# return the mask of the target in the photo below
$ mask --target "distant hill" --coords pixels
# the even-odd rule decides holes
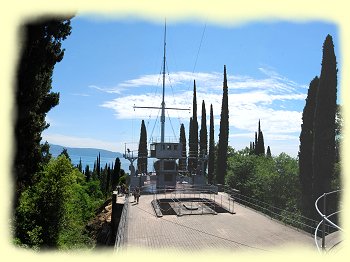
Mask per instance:
[[[73,164],[73,165],[77,165],[81,159],[84,168],[87,164],[91,169],[94,165],[94,163],[99,153],[101,157],[101,166],[104,167],[106,163],[109,164],[113,164],[116,158],[119,157],[121,164],[121,168],[125,170],[125,172],[129,173],[129,167],[130,163],[127,159],[123,158],[122,153],[118,152],[114,152],[106,150],[93,148],[79,148],[65,147],[60,145],[50,144],[50,152],[54,158],[56,157],[62,152],[63,148],[66,148]],[[148,161],[148,169],[153,171],[153,159],[149,158]],[[133,165],[136,167],[136,160]]]
[[[117,157],[122,158],[122,154],[118,152],[114,152],[106,150],[93,148],[76,148],[66,147],[59,145],[50,144],[50,153],[55,157],[59,155],[65,147],[67,150],[69,155],[80,156],[94,157],[94,158],[98,156],[99,152],[102,158],[115,158]]]

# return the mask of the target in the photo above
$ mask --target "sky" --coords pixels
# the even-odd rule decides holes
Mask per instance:
[[[338,79],[341,75],[340,37],[337,25],[323,21],[304,22],[276,20],[272,21],[250,21],[234,25],[215,24],[204,21],[185,20],[175,23],[167,20],[166,33],[166,66],[165,99],[166,106],[191,109],[186,111],[166,110],[165,141],[179,140],[180,123],[184,124],[188,141],[189,120],[192,115],[193,80],[196,79],[198,124],[201,120],[201,104],[205,100],[208,129],[209,131],[209,110],[212,103],[215,121],[215,141],[218,141],[223,82],[223,67],[227,67],[229,112],[229,145],[238,150],[248,147],[258,128],[259,118],[264,136],[265,147],[270,146],[273,156],[284,152],[295,158],[298,153],[303,110],[310,80],[320,74],[322,58],[322,45],[328,33],[333,37],[339,72]],[[164,34],[164,24],[135,18],[110,19],[93,16],[78,16],[72,19],[72,34],[61,44],[66,51],[63,60],[55,66],[52,85],[52,91],[60,93],[60,103],[49,112],[46,119],[50,126],[43,134],[43,141],[69,147],[91,147],[120,152],[124,152],[125,146],[133,150],[137,150],[140,132],[141,120],[145,121],[149,141],[160,139],[160,110],[133,108],[134,106],[160,106],[162,90],[162,69]],[[341,103],[340,93],[341,87],[338,80],[338,103]]]

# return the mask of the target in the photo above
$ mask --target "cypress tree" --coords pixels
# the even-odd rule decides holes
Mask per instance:
[[[81,156],[78,164],[77,167],[80,172],[82,172],[82,165]]]
[[[115,190],[118,184],[119,178],[120,177],[121,165],[120,159],[117,157],[115,161],[114,167],[112,175],[112,191]]]
[[[189,156],[188,167],[190,172],[195,172],[197,168],[198,160],[198,129],[197,114],[197,110],[196,89],[196,83],[194,79],[193,99],[193,103],[192,110],[193,110],[192,121],[190,121],[190,125],[189,146]]]
[[[209,148],[208,168],[208,183],[211,184],[214,182],[214,174],[215,156],[215,150],[214,131],[214,123],[213,108],[211,103],[210,110],[210,121]]]
[[[314,136],[313,159],[314,189],[314,196],[315,198],[326,192],[329,192],[331,188],[331,178],[334,172],[335,154],[335,125],[336,105],[337,83],[337,65],[332,37],[327,34],[323,47],[322,65],[318,88],[316,96],[316,104],[314,122]]]
[[[263,134],[261,130],[260,119],[259,120],[258,127],[258,131],[257,146],[256,145],[257,149],[257,155],[264,156],[265,154],[265,150]]]
[[[227,154],[228,144],[229,126],[229,122],[228,99],[228,88],[227,83],[226,66],[224,66],[224,70],[223,93],[221,113],[220,124],[220,129],[218,147],[217,169],[216,172],[217,183],[223,185],[225,181],[225,177],[227,172]]]
[[[313,193],[313,172],[312,153],[313,149],[314,129],[314,119],[316,103],[316,96],[317,90],[319,83],[319,78],[316,76],[310,83],[305,106],[303,110],[301,130],[300,136],[299,159],[299,178],[301,186],[301,196],[302,210],[303,214],[307,217],[314,217],[314,212],[312,212],[314,204]]]
[[[109,164],[107,170],[106,182],[105,193],[106,199],[107,197],[110,192],[110,187],[111,173],[111,169]]]
[[[89,165],[86,165],[85,169],[85,173],[86,181],[89,182],[91,178],[91,173],[89,169]]]
[[[17,201],[20,194],[26,187],[33,184],[33,179],[34,174],[41,170],[47,154],[48,154],[48,144],[41,145],[41,133],[50,126],[45,120],[46,114],[59,103],[59,93],[51,92],[52,86],[52,77],[55,64],[61,61],[64,55],[64,49],[62,49],[61,42],[67,38],[71,32],[70,19],[62,18],[46,18],[31,22],[23,26],[23,47],[19,58],[16,77],[15,104],[16,108],[15,113],[14,134],[15,140],[14,171],[15,193],[14,206],[17,206]]]
[[[255,132],[255,143],[253,145],[255,155],[258,155],[257,147],[258,143],[258,139],[257,132]]]
[[[137,166],[139,174],[140,173],[147,173],[147,158],[148,154],[147,147],[147,133],[145,125],[144,120],[142,120],[141,125],[140,136],[138,152]]]
[[[272,157],[270,147],[269,145],[267,148],[266,156],[268,157]]]
[[[192,148],[193,140],[193,132],[192,117],[190,117],[189,126],[189,140],[188,144],[189,143],[188,164],[188,170],[191,174],[192,173],[193,167],[193,160],[191,151],[193,147]]]
[[[101,173],[100,158],[100,151],[97,158],[96,170],[97,178],[100,179],[101,177]]]
[[[187,171],[187,161],[186,138],[184,124],[181,124],[180,129],[180,139],[179,141],[182,145],[182,157],[183,158],[179,159],[179,170],[185,171],[186,169]]]
[[[70,162],[71,162],[70,155],[69,157],[68,150],[65,148],[63,148],[62,152],[57,156],[61,156],[64,155],[69,161]]]
[[[208,145],[207,131],[206,116],[206,112],[205,103],[203,99],[202,104],[202,113],[201,120],[200,139],[200,144],[199,142],[200,147],[199,152],[200,156],[203,160],[201,161],[205,161],[204,164],[204,170],[202,170],[203,174],[205,172],[207,165],[207,161],[202,158],[207,155],[208,151]]]

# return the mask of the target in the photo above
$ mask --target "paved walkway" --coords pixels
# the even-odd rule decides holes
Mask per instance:
[[[153,195],[141,195],[139,204],[132,202],[134,197],[130,197],[130,200],[127,235],[127,243],[123,250],[127,252],[128,248],[167,249],[165,250],[173,249],[174,252],[190,252],[224,249],[227,251],[272,251],[276,250],[280,247],[287,247],[291,245],[297,245],[315,250],[313,236],[284,225],[270,218],[245,207],[235,204],[234,210],[236,214],[225,213],[201,215],[176,216],[172,215],[164,216],[160,218],[156,217],[151,203],[153,199]]]

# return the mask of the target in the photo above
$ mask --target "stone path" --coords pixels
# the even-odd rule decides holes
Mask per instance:
[[[293,245],[315,249],[313,240],[313,236],[284,225],[270,218],[252,210],[236,204],[234,210],[236,214],[225,213],[200,215],[193,215],[179,216],[171,215],[160,217],[156,217],[151,203],[153,199],[153,195],[141,195],[139,204],[132,202],[134,197],[130,197],[130,200],[127,235],[127,243],[123,250],[126,252],[131,248],[146,248],[149,250],[163,249],[189,253],[204,250],[208,251],[222,249],[235,252],[240,251],[252,251],[269,252]]]

